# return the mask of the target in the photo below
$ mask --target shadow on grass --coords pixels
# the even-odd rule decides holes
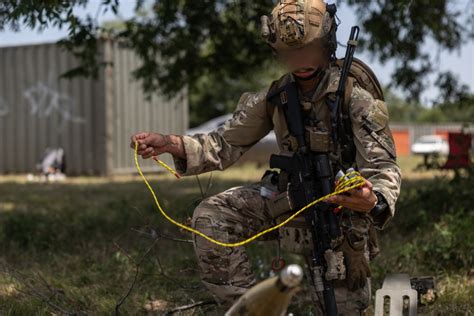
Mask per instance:
[[[63,310],[99,314],[113,312],[117,301],[127,293],[135,277],[137,262],[149,251],[140,266],[140,270],[132,292],[120,309],[123,314],[130,314],[145,310],[145,306],[158,300],[165,302],[166,308],[210,297],[200,284],[193,247],[188,241],[190,236],[171,225],[158,213],[151,197],[143,183],[136,181],[95,184],[19,184],[14,182],[1,184],[0,217],[0,314],[18,313],[23,314],[38,314]],[[179,221],[186,223],[191,216],[194,208],[201,199],[201,194],[194,178],[187,178],[180,181],[169,179],[151,181],[165,210]],[[216,180],[209,194],[213,194],[242,183],[240,179]],[[257,267],[265,265],[264,252],[250,249],[256,254],[255,263]],[[184,242],[173,241],[169,238],[181,238]],[[201,308],[207,313],[212,307]],[[155,238],[160,239],[153,245]],[[48,304],[45,298],[52,300]]]

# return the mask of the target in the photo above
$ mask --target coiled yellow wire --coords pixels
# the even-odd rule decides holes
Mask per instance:
[[[163,209],[160,204],[156,194],[141,169],[138,159],[138,141],[135,144],[135,152],[134,157],[137,170],[150,192],[159,211],[168,221],[182,229],[195,234],[209,241],[210,242],[223,247],[237,247],[245,245],[264,235],[283,227],[307,209],[324,200],[329,197],[340,194],[359,187],[364,186],[365,180],[359,173],[355,171],[347,173],[337,184],[334,192],[320,198],[308,204],[299,210],[282,222],[276,225],[262,231],[242,241],[231,243],[221,242],[193,228],[178,222],[169,216]],[[176,172],[162,161],[156,158],[153,159],[178,178],[180,177]]]

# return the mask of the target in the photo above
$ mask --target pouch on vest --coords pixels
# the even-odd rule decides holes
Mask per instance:
[[[332,143],[331,138],[329,131],[323,131],[316,127],[306,126],[306,140],[309,145],[311,150],[317,152],[327,152],[331,151],[332,147]]]

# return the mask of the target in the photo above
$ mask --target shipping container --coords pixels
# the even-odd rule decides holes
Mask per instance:
[[[0,48],[0,174],[23,173],[34,172],[38,161],[48,147],[63,147],[66,154],[66,173],[70,175],[108,175],[135,172],[132,151],[129,147],[131,134],[140,131],[157,131],[163,133],[182,134],[188,129],[188,102],[186,87],[169,99],[157,92],[147,99],[141,87],[141,83],[133,78],[132,73],[140,63],[139,58],[132,52],[111,41],[101,41],[99,45],[99,60],[107,66],[101,67],[97,79],[85,78],[64,79],[59,76],[78,65],[74,56],[56,44],[45,44]],[[147,163],[144,170],[155,170],[160,167]],[[164,161],[171,162],[170,156],[165,154]]]

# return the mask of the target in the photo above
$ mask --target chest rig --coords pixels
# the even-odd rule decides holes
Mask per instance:
[[[312,96],[304,96],[300,97],[306,134],[306,141],[311,150],[316,151],[330,152],[331,163],[336,169],[346,169],[354,166],[356,150],[353,139],[352,125],[350,117],[350,109],[351,97],[354,85],[356,85],[370,93],[376,99],[384,101],[383,91],[377,78],[369,66],[357,58],[353,58],[344,89],[340,94],[343,101],[341,105],[339,114],[331,115],[331,105],[336,101],[339,79],[331,76],[331,72],[340,72],[343,65],[344,59],[335,60],[325,74],[321,74],[321,81]],[[290,75],[286,75],[272,84],[267,94],[267,115],[272,118],[275,111],[280,110],[279,105],[282,101],[273,97],[280,87],[295,79]],[[297,146],[295,138],[289,133],[282,133],[281,147],[283,151],[295,151]],[[332,132],[332,129],[336,129],[336,138]]]
[[[302,95],[298,89],[293,77],[289,75],[274,83],[267,94],[267,100],[271,107],[271,117],[274,111],[280,111],[276,117],[280,118],[284,115],[284,122],[279,121],[278,128],[284,129],[288,132],[276,131],[276,134],[281,136],[281,156],[295,157],[304,145],[304,151],[324,157],[321,163],[325,164],[324,173],[326,178],[332,180],[326,181],[326,191],[323,195],[331,193],[335,174],[343,165],[351,166],[354,162],[354,156],[345,155],[346,160],[342,161],[341,147],[339,140],[334,141],[332,134],[331,113],[329,107],[334,95],[324,93],[329,80],[328,73],[319,73],[321,80],[315,91],[309,96]],[[294,211],[306,205],[304,194],[295,193],[295,178],[287,168],[276,167],[280,169],[279,173],[274,173],[272,177],[277,179],[279,195],[267,203],[272,216],[278,222],[285,220]],[[314,251],[312,244],[315,238],[311,233],[312,227],[303,216],[299,216],[280,230],[280,241],[282,248],[290,252],[311,255]],[[334,232],[332,237],[327,239],[337,239],[340,234],[338,221],[334,216],[331,220]],[[317,173],[315,166],[309,157],[311,172]],[[349,148],[355,148],[351,138],[347,137]],[[298,159],[286,163],[288,165],[299,165]],[[276,168],[273,155],[269,167]]]
[[[355,165],[356,149],[353,138],[352,125],[350,119],[350,105],[353,86],[356,84],[367,91],[376,99],[383,100],[383,94],[379,82],[370,68],[361,61],[352,57],[357,43],[356,40],[350,39],[344,59],[334,60],[329,68],[322,74],[318,86],[311,97],[302,95],[296,90],[293,102],[301,109],[301,122],[304,127],[303,137],[305,145],[310,152],[323,153],[328,157],[330,173],[332,180],[339,169],[345,171]],[[298,150],[300,141],[297,140],[298,136],[294,132],[294,124],[289,120],[288,103],[288,96],[284,88],[296,84],[292,75],[287,75],[273,83],[267,94],[267,114],[273,118],[284,116],[286,124],[283,128],[275,124],[275,134],[284,136],[280,139],[282,154],[291,155]],[[269,211],[278,222],[284,220],[297,206],[292,203],[288,187],[290,180],[286,171],[282,170],[273,183],[277,182],[279,194],[276,198],[272,198],[269,204]],[[305,230],[308,226],[304,219],[297,217],[294,221],[289,223],[290,228],[285,228],[280,233],[283,242],[283,247],[292,252],[301,253],[307,253],[310,237]],[[279,111],[278,115],[274,117],[274,111]],[[289,245],[284,246],[287,240]]]
[[[335,91],[319,91],[322,90],[331,90],[326,88],[331,78],[328,73],[320,73],[321,81],[311,96],[306,96],[299,93],[298,104],[301,109],[302,123],[304,127],[304,139],[309,151],[328,153],[332,167],[335,171],[333,175],[340,169],[346,169],[353,166],[355,161],[355,146],[353,140],[352,130],[348,107],[349,101],[343,112],[342,119],[344,124],[337,123],[333,124],[330,109],[336,98]],[[289,132],[276,131],[276,133],[281,135],[280,143],[282,152],[295,152],[298,147],[297,141],[295,137],[291,132],[287,116],[282,109],[282,102],[279,92],[281,86],[291,84],[295,80],[289,75],[279,82],[275,82],[270,89],[267,95],[268,105],[267,110],[272,117],[274,111],[279,111],[279,117],[285,116],[283,126],[278,127]],[[283,122],[279,122],[274,125],[281,125]],[[337,129],[336,133],[332,132],[335,127]],[[350,102],[350,94],[347,98]]]
[[[305,129],[305,134],[306,142],[310,150],[316,152],[328,152],[333,170],[341,169],[345,170],[353,166],[355,159],[355,148],[349,115],[344,115],[344,120],[348,121],[341,126],[335,125],[338,130],[337,136],[334,135],[333,130],[335,127],[332,122],[330,107],[335,100],[335,94],[331,93],[326,95],[321,99],[317,101],[311,100],[307,100],[304,96],[300,102],[302,106],[303,114],[303,122]]]

